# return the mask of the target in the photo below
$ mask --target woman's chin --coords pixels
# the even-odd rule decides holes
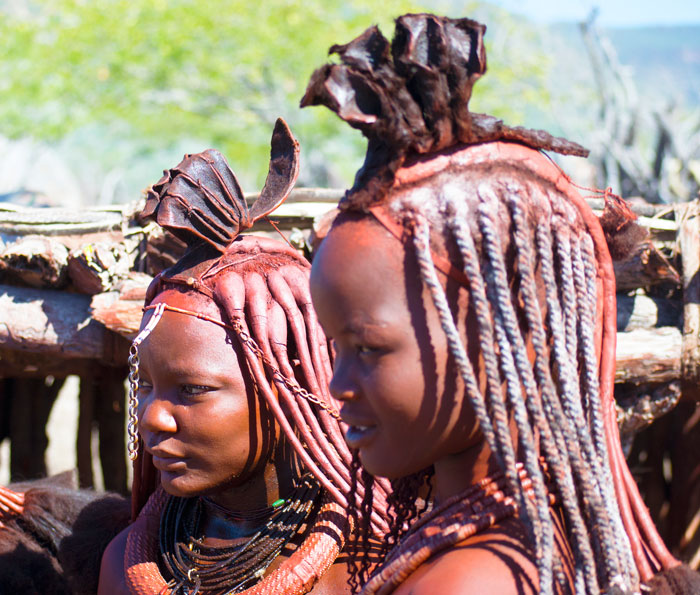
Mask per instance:
[[[389,451],[385,450],[370,448],[360,448],[359,453],[360,459],[365,470],[375,477],[382,477],[391,480],[399,478],[412,473],[411,471],[405,471],[405,461],[400,461],[386,456]]]
[[[161,471],[160,476],[161,485],[166,493],[175,497],[186,498],[197,496],[204,491],[202,486],[198,486],[187,477],[173,472]]]

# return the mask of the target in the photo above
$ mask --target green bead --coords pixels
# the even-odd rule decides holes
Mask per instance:
[[[283,505],[286,501],[285,499],[279,499],[272,503],[272,507],[275,508],[276,508]]]

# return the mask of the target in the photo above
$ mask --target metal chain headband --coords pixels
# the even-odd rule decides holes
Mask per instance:
[[[153,316],[146,325],[139,333],[132,343],[130,349],[128,361],[129,367],[129,395],[127,431],[128,435],[128,455],[130,460],[133,461],[137,458],[138,452],[138,433],[137,429],[138,413],[139,360],[138,349],[139,345],[147,338],[154,329],[162,317],[166,304],[162,303],[154,307],[155,311]]]
[[[227,324],[221,321],[198,312],[178,308],[162,302],[161,303],[144,307],[142,311],[154,310],[154,314],[132,343],[128,361],[130,370],[129,375],[128,438],[128,452],[130,460],[134,461],[138,454],[138,403],[139,363],[138,347],[152,332],[162,317],[165,310],[190,316],[213,323],[221,327],[235,332],[243,345],[248,349],[271,370],[273,381],[277,384],[282,384],[294,394],[302,398],[326,411],[335,419],[340,420],[339,412],[330,405],[324,402],[317,396],[300,386],[294,379],[286,377],[279,369],[262,351],[255,341],[237,320],[233,319],[231,324]]]

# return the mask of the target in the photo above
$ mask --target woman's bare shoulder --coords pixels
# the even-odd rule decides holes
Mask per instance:
[[[350,595],[351,591],[349,585],[349,574],[346,563],[342,561],[337,561],[321,576],[310,592],[310,595],[340,595],[345,594]]]
[[[127,538],[131,527],[127,527],[118,534],[108,545],[103,555],[100,570],[98,591],[98,595],[128,595],[129,591],[126,586],[124,570],[124,560],[127,542]]]
[[[470,593],[497,593],[505,595],[529,595],[538,593],[538,576],[533,552],[525,545],[528,539],[522,540],[519,526],[510,526],[507,522],[504,526],[492,528],[468,539],[453,547],[435,556],[422,565],[394,592],[398,595],[427,595],[437,592],[447,595],[460,595]]]

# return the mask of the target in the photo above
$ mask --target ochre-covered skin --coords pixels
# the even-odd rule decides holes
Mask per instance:
[[[382,566],[369,578],[366,565],[353,569],[353,578],[366,582],[362,593],[433,593],[462,593],[464,583],[487,592],[517,592],[519,588],[555,592],[636,591],[657,572],[678,566],[659,537],[624,460],[617,431],[612,390],[615,349],[615,286],[607,239],[617,253],[638,233],[622,201],[611,201],[601,225],[568,179],[541,151],[586,156],[585,148],[539,131],[508,127],[498,119],[468,110],[473,85],[485,72],[484,26],[470,19],[453,19],[430,14],[407,14],[398,18],[391,43],[374,26],[347,44],[331,46],[341,63],[324,65],[312,75],[301,105],[324,105],[368,138],[367,156],[339,207],[345,213],[328,232],[313,266],[312,289],[320,320],[337,345],[338,359],[331,390],[344,404],[341,413],[350,425],[346,435],[368,472],[394,478],[394,545]],[[415,517],[422,479],[433,474],[435,506],[404,533],[403,523]],[[534,581],[524,587],[516,573],[496,570],[509,561]],[[490,551],[486,556],[464,554],[464,545],[476,540]],[[492,548],[511,540],[522,549],[511,557]],[[492,474],[499,466],[505,477],[502,488]],[[518,538],[513,530],[520,523],[527,530]],[[562,512],[567,526],[552,521]]]
[[[622,517],[642,579],[649,580],[658,569],[677,565],[658,538],[622,457],[616,432],[611,378],[614,362],[614,281],[603,231],[563,173],[543,155],[519,144],[498,142],[467,147],[460,145],[432,155],[412,157],[397,171],[392,187],[379,205],[340,215],[319,249],[312,272],[312,293],[321,323],[336,345],[335,371],[330,390],[342,402],[341,417],[352,427],[346,436],[369,472],[397,479],[434,464],[434,497],[438,504],[497,471],[498,467],[481,433],[448,350],[446,338],[427,288],[423,285],[411,240],[411,219],[402,219],[397,204],[419,203],[444,194],[458,195],[465,204],[461,214],[469,222],[479,207],[480,180],[487,180],[485,188],[501,175],[503,186],[520,175],[537,181],[546,191],[564,194],[581,216],[574,229],[591,235],[599,261],[597,321],[594,336],[599,366],[603,422],[606,429],[614,484]],[[539,592],[535,551],[518,517],[505,520],[433,556],[415,568],[395,590],[377,591],[381,593],[430,593],[439,587],[443,593],[460,593],[460,585],[469,584],[486,592]],[[483,392],[483,367],[466,279],[449,247],[436,231],[431,237],[431,258],[447,293],[458,329]],[[551,508],[556,552],[563,561],[569,589],[573,589],[573,561],[559,506]],[[512,230],[510,220],[502,219],[499,230],[508,263]],[[653,562],[642,551],[642,540],[653,543]],[[434,218],[440,220],[443,207],[436,202]]]

